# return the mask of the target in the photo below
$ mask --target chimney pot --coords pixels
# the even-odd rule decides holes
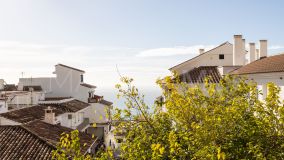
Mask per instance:
[[[260,40],[259,43],[259,48],[260,46],[259,51],[259,58],[267,57],[267,40]]]
[[[259,49],[256,49],[256,52],[255,55],[257,61],[260,57],[259,54]]]
[[[51,124],[55,124],[55,113],[54,113],[52,108],[49,106],[48,105],[47,109],[45,109],[44,121],[47,123]]]
[[[256,54],[255,43],[249,43],[249,63],[250,63],[256,60],[257,59]]]
[[[242,35],[234,35],[234,39],[233,52],[233,65],[236,66],[245,65],[245,53],[246,55],[245,48],[245,39],[242,39]]]
[[[242,38],[242,35],[234,35],[234,38]]]

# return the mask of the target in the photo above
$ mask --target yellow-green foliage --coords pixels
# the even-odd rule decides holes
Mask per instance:
[[[126,78],[122,78],[123,85],[117,85],[119,92],[119,96],[126,99],[125,104],[126,108],[121,110],[117,109],[112,119],[121,120],[115,132],[125,133],[125,140],[121,146],[121,158],[133,160],[140,159],[152,159],[156,160],[161,159],[174,159],[178,160],[183,159],[210,159],[214,160],[233,159],[284,159],[284,110],[283,106],[279,100],[279,88],[270,82],[268,85],[268,96],[263,102],[258,100],[258,91],[254,83],[241,78],[227,76],[222,79],[219,84],[206,83],[202,86],[195,85],[193,86],[179,82],[177,78],[167,77],[162,80],[158,80],[158,84],[163,88],[163,94],[166,99],[163,105],[167,108],[167,112],[162,112],[160,104],[150,108],[144,103],[144,96],[139,93],[138,89],[133,86],[132,79]]]
[[[63,133],[61,136],[60,141],[57,146],[57,150],[54,150],[52,153],[52,157],[53,159],[64,160],[70,159],[77,160],[90,160],[92,156],[88,155],[84,155],[84,153],[81,153],[81,146],[79,136],[79,132],[78,130],[74,130],[69,134],[67,133]]]

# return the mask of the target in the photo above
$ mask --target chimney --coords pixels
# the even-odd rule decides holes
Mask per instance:
[[[51,124],[55,124],[55,113],[54,113],[52,108],[49,106],[48,106],[46,110],[45,108],[44,122]]]
[[[235,66],[244,65],[245,63],[245,41],[246,40],[242,39],[242,35],[234,35],[234,39],[233,54],[233,65]]]
[[[256,60],[258,60],[260,58],[259,53],[259,49],[256,49],[255,56]]]
[[[202,54],[204,53],[204,49],[199,49],[199,53]]]
[[[257,59],[256,56],[256,52],[255,43],[249,43],[249,63],[250,63],[256,60]]]
[[[259,43],[259,48],[260,46],[259,51],[259,59],[267,57],[267,40],[260,40]]]
[[[246,57],[245,59],[246,55],[246,46],[245,39],[242,39],[242,45],[243,49],[242,47],[243,57],[244,59],[243,60],[245,65]]]

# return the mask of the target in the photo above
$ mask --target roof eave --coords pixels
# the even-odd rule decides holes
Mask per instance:
[[[202,55],[203,55],[213,50],[217,49],[217,48],[222,46],[226,44],[228,44],[233,45],[229,42],[227,41],[223,43],[218,46],[215,47],[207,51],[192,58],[179,64],[172,67],[168,69],[168,70],[172,71],[173,69],[186,63],[199,57]]]

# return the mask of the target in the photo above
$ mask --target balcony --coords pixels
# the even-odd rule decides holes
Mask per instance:
[[[97,103],[101,101],[102,99],[103,101],[103,96],[94,95],[88,98],[88,103]]]

